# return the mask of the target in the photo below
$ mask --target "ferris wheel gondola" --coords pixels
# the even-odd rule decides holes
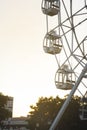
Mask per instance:
[[[57,54],[61,52],[62,47],[61,36],[57,35],[55,31],[54,31],[47,33],[45,37],[44,38],[43,44],[43,48],[46,53],[53,54]]]
[[[55,84],[58,89],[69,90],[73,88],[75,84],[75,76],[74,72],[70,69],[69,69],[67,65],[64,65],[58,69],[55,75]]]
[[[47,15],[52,16],[57,15],[59,11],[59,0],[42,0],[42,12]]]

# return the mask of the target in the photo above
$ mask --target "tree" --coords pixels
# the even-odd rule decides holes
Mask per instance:
[[[0,127],[2,125],[2,121],[6,119],[7,118],[11,117],[11,112],[5,108],[6,105],[8,100],[8,96],[4,96],[1,92],[0,94]]]
[[[29,123],[30,128],[34,130],[35,129],[42,130],[46,129],[45,130],[47,129],[48,130],[51,124],[55,117],[57,112],[58,112],[62,105],[64,101],[65,100],[61,99],[57,96],[56,98],[51,97],[49,98],[45,97],[44,99],[43,97],[39,98],[38,103],[37,101],[36,106],[31,105],[31,107],[30,105],[31,111],[29,113],[29,118],[30,116]]]
[[[43,97],[39,98],[39,99],[35,106],[31,105],[30,108],[31,106],[31,111],[29,113],[29,128],[32,130],[48,130],[50,127],[55,118],[59,111],[65,101],[67,97],[66,95],[66,97],[62,99],[57,96],[56,98],[50,97],[49,98],[45,97],[45,98]],[[66,110],[56,128],[58,130],[74,130],[72,129],[76,130],[87,130],[87,121],[84,123],[80,120],[79,116],[80,100],[81,100],[80,97],[76,96],[73,96],[70,103],[69,104],[69,105]],[[84,125],[85,125],[86,129],[84,129]]]

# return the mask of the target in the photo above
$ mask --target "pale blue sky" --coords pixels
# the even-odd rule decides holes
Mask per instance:
[[[45,96],[54,96],[61,95],[66,93],[65,91],[61,91],[57,89],[56,89],[54,81],[55,72],[57,71],[57,64],[54,56],[44,53],[43,48],[43,39],[46,33],[45,15],[42,13],[41,8],[41,0],[36,1],[34,0],[28,1],[30,0],[0,0],[0,92],[7,95],[15,97],[14,98],[14,103],[13,116],[25,116],[28,114],[29,110],[29,105],[33,104],[37,101],[38,97]]]

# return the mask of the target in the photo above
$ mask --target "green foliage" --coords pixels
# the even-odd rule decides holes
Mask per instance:
[[[39,124],[38,130],[41,129],[39,130],[47,129],[49,128],[56,115],[61,107],[64,101],[64,100],[59,98],[59,97],[54,98],[52,97],[49,98],[45,97],[46,98],[42,97],[41,97],[36,104],[36,106],[31,105],[31,107],[30,105],[31,111],[29,113],[29,117],[30,117],[29,121],[29,125],[31,129],[33,129],[37,128],[37,124]]]
[[[76,130],[75,129],[78,125],[80,123],[79,114],[80,100],[80,99],[77,95],[76,97],[72,97],[72,99],[69,104],[69,105],[66,110],[62,117],[62,119],[60,121],[58,128],[62,130],[62,129],[64,130],[68,129],[66,130],[74,130],[72,129]]]
[[[0,95],[0,125],[3,123],[1,122],[7,118],[11,117],[11,112],[10,112],[6,109],[5,108],[6,102],[7,104],[8,96],[4,96],[1,92]]]
[[[39,99],[35,106],[31,105],[30,108],[31,106],[31,111],[29,113],[29,129],[32,130],[48,130],[50,127],[55,118],[59,111],[65,101],[67,97],[67,96],[63,99],[62,99],[57,96],[56,98],[51,97],[47,98],[48,97],[43,97],[39,98]],[[72,97],[72,99],[69,104],[69,105],[58,125],[56,129],[63,130],[83,130],[84,127],[83,122],[80,121],[79,116],[80,99],[80,97],[76,96],[74,97]],[[87,130],[87,122],[85,124]]]

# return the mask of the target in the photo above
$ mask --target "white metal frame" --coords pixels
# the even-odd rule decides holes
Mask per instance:
[[[76,81],[68,97],[64,103],[62,107],[57,115],[50,128],[50,130],[55,130],[55,129],[59,122],[62,116],[70,102],[72,97],[76,91],[77,90],[79,91],[81,95],[82,95],[81,91],[78,88],[80,83],[87,91],[87,86],[85,82],[85,80],[87,77],[87,46],[86,48],[87,44],[85,45],[86,40],[87,42],[87,33],[84,33],[84,27],[83,31],[80,25],[81,25],[85,23],[87,23],[87,1],[85,0],[84,1],[84,5],[81,7],[77,9],[79,10],[73,11],[73,0],[68,0],[69,4],[69,6],[68,4],[69,9],[67,9],[67,0],[59,0],[59,4],[58,21],[58,25],[50,30],[53,31],[57,30],[59,34],[63,40],[62,45],[62,51],[64,55],[64,59],[60,61],[59,60],[58,55],[54,54],[58,65],[58,67],[59,69],[61,65],[62,66],[66,64],[68,64],[70,69],[75,73],[76,80]],[[48,15],[46,15],[46,21],[47,33],[49,33],[49,28]],[[63,5],[63,10],[66,15],[66,18],[64,19],[63,20],[61,16],[62,12],[61,9]],[[79,31],[83,32],[82,33],[82,35],[80,34],[79,36]],[[79,74],[76,73],[79,69]],[[84,25],[87,26],[86,24]]]

